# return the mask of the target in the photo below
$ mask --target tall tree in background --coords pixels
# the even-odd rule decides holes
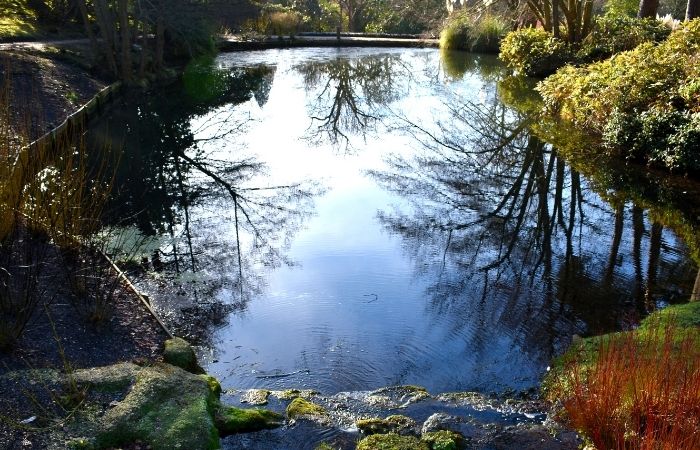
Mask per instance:
[[[656,18],[657,12],[659,5],[659,0],[640,0],[638,12],[637,17],[640,18]]]
[[[700,17],[700,0],[688,0],[687,5],[685,20],[688,21]]]
[[[144,76],[146,72],[156,72],[162,70],[164,58],[169,55],[175,57],[191,57],[206,51],[213,50],[212,35],[206,21],[210,18],[208,0],[74,0],[82,18],[87,35],[90,40],[95,60],[101,60],[111,75],[126,82],[131,82],[134,78]],[[97,34],[92,30],[96,26]],[[134,55],[141,56],[135,60]]]

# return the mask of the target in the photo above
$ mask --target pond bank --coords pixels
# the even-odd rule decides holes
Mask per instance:
[[[402,448],[429,449],[457,448],[522,449],[575,449],[580,443],[575,433],[563,429],[548,419],[546,406],[538,400],[489,397],[471,391],[433,395],[418,386],[394,386],[371,391],[345,392],[330,396],[307,390],[263,391],[222,391],[215,378],[200,373],[192,351],[182,339],[167,342],[163,362],[143,365],[124,363],[63,373],[50,369],[13,371],[0,376],[2,387],[13,387],[37,398],[50,397],[55,415],[50,422],[44,417],[28,417],[20,426],[26,439],[30,438],[44,448],[109,448],[140,443],[156,450],[180,447],[191,450],[220,448],[279,449],[321,448],[350,449],[401,443]],[[61,415],[58,405],[71,413]],[[10,443],[6,448],[21,448]]]
[[[296,36],[292,37],[286,36],[271,37],[261,41],[253,40],[243,40],[236,36],[224,36],[217,44],[217,48],[223,52],[228,52],[285,48],[320,47],[370,47],[393,48],[439,48],[439,40],[435,39],[370,37],[341,35],[341,38],[325,36]]]

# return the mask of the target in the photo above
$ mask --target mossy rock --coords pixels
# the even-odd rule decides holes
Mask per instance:
[[[393,433],[387,434],[375,434],[362,439],[358,444],[356,448],[358,450],[430,450],[428,443],[424,442],[413,436],[403,436]]]
[[[247,403],[251,405],[258,406],[264,405],[268,403],[268,398],[272,391],[261,389],[250,389],[243,394],[241,398],[241,403]]]
[[[296,397],[287,407],[286,412],[288,419],[306,419],[315,420],[327,418],[328,412],[321,406],[300,397]]]
[[[403,408],[431,397],[425,388],[419,386],[409,385],[400,385],[398,386],[392,386],[383,388],[373,391],[367,396],[365,400],[369,405],[385,409]]]
[[[384,419],[378,418],[360,419],[356,421],[356,425],[361,432],[365,435],[394,433],[404,435],[414,433],[417,425],[413,418],[401,415],[393,415]]]
[[[109,366],[75,370],[72,375],[72,381],[79,386],[103,392],[115,392],[127,389],[135,380],[138,373],[142,368],[136,364],[130,363],[120,363]]]
[[[266,429],[272,429],[281,426],[284,422],[284,418],[280,415],[274,412],[263,409],[245,409],[230,407],[221,407],[216,415],[216,425],[219,431],[222,436],[239,433],[260,431]]]
[[[314,390],[287,389],[283,391],[272,391],[270,394],[282,400],[292,400],[298,397],[309,398],[313,396],[318,394],[318,392]]]
[[[421,437],[422,441],[428,444],[431,450],[456,450],[464,448],[465,442],[463,436],[454,432],[446,430],[437,431],[426,433]]]
[[[194,350],[188,342],[181,338],[176,337],[166,341],[163,356],[165,362],[172,365],[179,367],[189,372],[196,374],[201,374],[205,373],[204,371],[198,363]]]
[[[214,410],[219,406],[218,383],[212,383],[212,378],[204,375],[194,375],[177,367],[166,364],[158,364],[152,367],[143,368],[137,375],[133,388],[119,404],[107,412],[102,419],[97,441],[99,447],[119,446],[139,440],[148,443],[153,450],[167,450],[180,449],[185,450],[214,449],[219,447],[219,435],[214,422]]]

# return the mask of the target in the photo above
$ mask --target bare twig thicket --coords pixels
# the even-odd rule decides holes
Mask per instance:
[[[100,258],[99,245],[95,239],[100,227],[100,217],[111,191],[114,165],[109,164],[112,153],[106,150],[88,154],[82,124],[74,124],[64,133],[58,133],[52,138],[29,144],[30,123],[23,124],[12,110],[11,63],[3,61],[4,75],[0,85],[0,349],[10,349],[33,316],[42,299],[40,277],[43,271],[48,244],[57,247],[64,259],[64,264],[56,263],[58,271],[54,270],[53,276],[64,271],[74,294],[71,300],[78,311],[91,322],[98,322],[108,317],[110,303],[117,284],[108,263]]]

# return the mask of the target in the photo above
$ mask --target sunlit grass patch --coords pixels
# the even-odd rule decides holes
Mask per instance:
[[[32,36],[37,33],[36,22],[36,15],[34,11],[27,6],[27,0],[3,0],[0,4],[0,40],[5,40],[13,38],[26,38]]]

